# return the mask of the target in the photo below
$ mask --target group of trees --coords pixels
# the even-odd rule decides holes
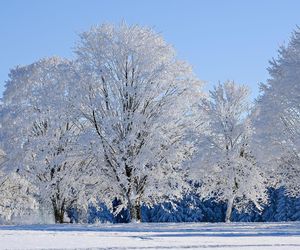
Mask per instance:
[[[80,35],[73,61],[56,57],[42,59],[30,65],[17,67],[11,70],[2,99],[0,114],[1,161],[0,178],[0,217],[9,221],[14,216],[50,209],[56,223],[64,223],[67,211],[74,209],[83,213],[92,205],[103,204],[116,215],[126,210],[130,221],[141,221],[142,206],[150,207],[167,202],[175,207],[182,198],[194,192],[204,199],[227,203],[226,221],[230,221],[233,208],[240,211],[255,207],[259,210],[268,202],[268,188],[284,186],[290,195],[297,196],[300,190],[299,182],[300,110],[300,33],[296,31],[289,45],[281,48],[279,58],[272,62],[269,70],[271,78],[262,86],[262,94],[254,105],[249,104],[249,88],[230,81],[218,85],[207,94],[202,89],[202,82],[195,77],[189,64],[177,59],[174,49],[151,29],[123,24],[117,26],[106,24],[92,28]]]

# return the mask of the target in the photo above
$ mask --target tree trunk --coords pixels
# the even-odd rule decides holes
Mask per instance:
[[[234,201],[235,197],[233,196],[232,198],[228,199],[227,204],[226,214],[225,218],[225,222],[231,222],[231,217],[233,206]]]
[[[130,222],[137,223],[141,222],[141,207],[140,202],[136,201],[132,204],[133,203],[128,203],[130,204],[129,206],[130,218]]]
[[[58,207],[55,201],[52,201],[54,216],[55,219],[55,223],[64,223],[64,217],[65,211],[63,206],[61,206],[61,208]]]

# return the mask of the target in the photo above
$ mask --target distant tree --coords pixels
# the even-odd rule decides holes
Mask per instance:
[[[183,161],[189,158],[193,151],[193,146],[186,136],[188,129],[193,125],[191,111],[197,97],[201,94],[200,89],[201,84],[194,76],[189,65],[176,59],[174,50],[157,34],[150,29],[137,26],[129,26],[124,23],[118,26],[108,25],[101,25],[81,34],[81,39],[76,51],[77,56],[76,61],[77,68],[76,85],[74,85],[74,104],[80,112],[82,119],[89,121],[90,125],[85,134],[93,155],[91,164],[95,170],[93,177],[99,181],[92,189],[97,192],[98,197],[109,206],[115,196],[120,202],[119,211],[124,208],[128,208],[131,221],[141,221],[141,204],[153,205],[155,203],[181,197],[183,191],[187,186],[184,181],[186,172],[182,165]]]
[[[251,150],[251,140],[253,132],[252,126],[248,116],[250,109],[247,99],[250,91],[244,86],[237,85],[233,82],[229,81],[218,85],[210,92],[209,98],[204,98],[200,104],[199,112],[206,114],[206,131],[203,135],[199,134],[198,149],[197,156],[194,160],[193,165],[194,176],[201,182],[199,193],[202,197],[209,198],[214,198],[218,201],[222,201],[227,202],[226,221],[230,221],[233,206],[239,210],[245,209],[249,203],[254,203],[257,208],[261,208],[261,204],[267,203],[267,184],[263,169],[256,162]]]

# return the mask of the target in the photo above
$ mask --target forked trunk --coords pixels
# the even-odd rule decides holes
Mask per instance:
[[[64,223],[64,219],[65,211],[64,206],[58,207],[55,201],[52,201],[54,215],[55,223],[60,223],[58,224]]]

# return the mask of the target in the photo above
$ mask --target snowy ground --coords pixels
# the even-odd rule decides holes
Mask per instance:
[[[0,249],[187,249],[235,249],[256,249],[268,249],[272,250],[283,249],[300,249],[300,222],[293,223],[234,223],[230,224],[218,223],[213,224],[209,223],[180,223],[174,224],[166,223],[160,224],[156,223],[150,224],[119,224],[115,225],[105,224],[96,226],[88,225],[36,225],[14,226],[0,226]]]

